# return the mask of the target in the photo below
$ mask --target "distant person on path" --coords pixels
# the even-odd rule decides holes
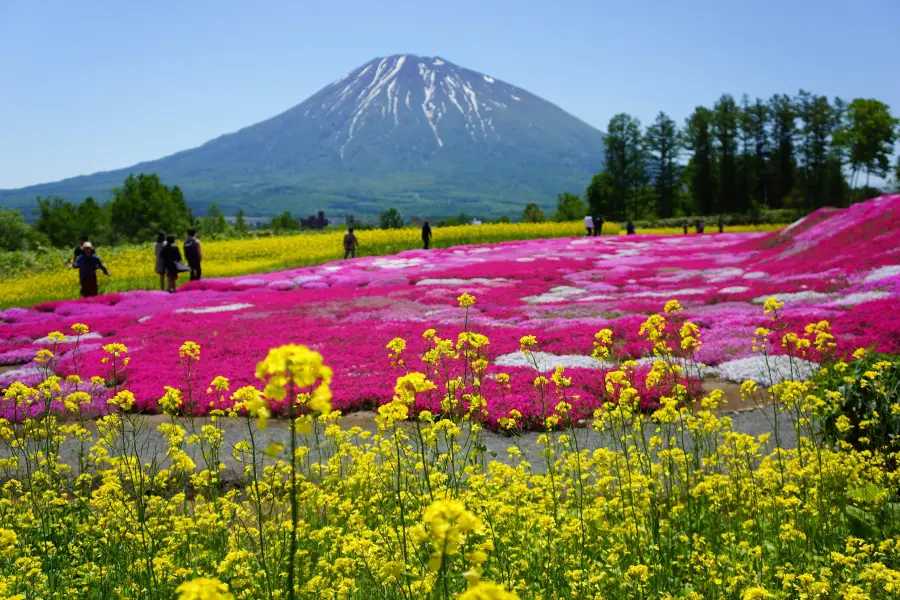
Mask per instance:
[[[723,233],[724,229],[724,225],[722,221],[720,220],[719,219],[718,225],[718,229],[719,233]]]
[[[109,277],[109,272],[98,257],[94,254],[94,250],[92,245],[89,241],[85,241],[81,248],[81,253],[73,262],[73,268],[79,268],[80,284],[81,287],[80,292],[82,297],[91,297],[98,295],[98,283],[96,271],[101,270]]]
[[[598,215],[593,217],[593,221],[594,231],[593,235],[596,236],[602,235],[602,230],[604,222],[602,215]]]
[[[594,224],[592,215],[587,215],[584,219],[584,225],[587,231],[587,236],[591,236],[593,232]]]
[[[355,258],[359,243],[351,227],[345,235],[343,240],[345,252],[344,259],[351,258]]]
[[[424,248],[425,250],[429,249],[430,241],[432,236],[432,232],[428,221],[425,221],[423,225],[422,232],[422,237]]]
[[[683,232],[685,235],[688,234],[688,225],[689,224],[685,223],[683,225]]]
[[[163,258],[163,250],[166,245],[166,239],[165,232],[158,232],[155,247],[155,272],[159,275],[160,283],[160,290],[165,291],[166,287],[166,273]]]
[[[201,276],[201,264],[202,256],[200,243],[196,236],[196,229],[187,230],[188,236],[184,244],[184,257],[190,268],[190,281],[200,280]]]
[[[626,231],[627,235],[634,235],[635,233],[635,227],[631,221],[629,220],[626,225]]]
[[[166,240],[166,244],[161,253],[163,260],[164,269],[167,276],[169,293],[174,293],[179,272],[182,272],[185,268],[182,259],[181,253],[177,245],[176,240],[174,235],[169,235]]]
[[[83,244],[90,243],[87,234],[82,234],[80,237],[79,244],[75,248],[73,253],[73,257],[70,263],[73,267],[77,260],[83,253]]]
[[[696,228],[696,233],[701,235],[704,231],[704,225],[703,221],[697,221]]]

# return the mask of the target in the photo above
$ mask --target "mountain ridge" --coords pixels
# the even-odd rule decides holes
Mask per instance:
[[[57,195],[76,202],[91,194],[100,201],[130,173],[155,172],[169,185],[179,185],[195,210],[215,201],[228,212],[241,206],[248,215],[271,215],[285,210],[304,215],[323,209],[330,214],[374,214],[391,205],[410,214],[447,215],[462,211],[486,215],[513,214],[531,200],[548,206],[559,191],[582,191],[593,173],[602,168],[602,133],[559,107],[523,89],[439,57],[399,54],[373,59],[343,75],[298,104],[267,119],[214,138],[194,148],[124,168],[88,174],[14,190],[0,190],[0,204],[24,209],[38,195]]]

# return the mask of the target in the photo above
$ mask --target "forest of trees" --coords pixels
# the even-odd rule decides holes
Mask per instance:
[[[900,179],[900,158],[891,166],[895,141],[900,135],[899,120],[891,115],[888,105],[874,99],[856,99],[849,103],[802,91],[794,96],[777,94],[768,100],[742,98],[739,104],[730,94],[722,95],[712,108],[698,106],[681,127],[663,111],[645,129],[637,118],[624,113],[615,115],[609,122],[605,142],[606,168],[593,177],[584,195],[592,213],[613,220],[672,217],[686,215],[744,214],[769,209],[787,208],[807,212],[825,206],[842,206],[879,193],[869,188],[871,177]]]

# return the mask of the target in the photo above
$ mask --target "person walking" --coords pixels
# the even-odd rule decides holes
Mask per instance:
[[[186,269],[183,263],[181,253],[177,245],[174,234],[166,237],[166,244],[161,253],[165,274],[166,272],[169,293],[174,293],[175,291],[178,274]]]
[[[635,227],[631,221],[629,219],[626,224],[626,234],[629,235],[634,235],[635,233]]]
[[[432,232],[428,221],[425,221],[422,228],[422,235],[423,245],[425,250],[429,249],[430,241],[432,236]]]
[[[594,232],[594,236],[602,235],[602,229],[604,222],[602,215],[597,215],[593,217]]]
[[[591,236],[593,234],[594,224],[592,215],[587,215],[584,219],[584,225],[587,232],[587,236]]]
[[[164,232],[160,231],[157,235],[155,246],[155,272],[159,275],[160,285],[160,290],[165,291],[166,287],[166,274],[162,252],[166,245],[166,237]]]
[[[202,255],[200,243],[196,236],[196,229],[187,230],[188,236],[184,244],[184,257],[187,262],[190,269],[190,281],[200,280],[201,276],[201,265]]]
[[[102,262],[99,257],[94,254],[94,249],[92,245],[89,241],[85,241],[81,248],[81,253],[73,262],[72,266],[79,269],[80,287],[80,293],[82,297],[90,297],[98,295],[98,283],[96,271],[101,270],[109,277],[109,272]]]
[[[345,252],[344,259],[355,258],[359,244],[358,240],[354,234],[354,230],[351,226],[345,235],[343,240]]]

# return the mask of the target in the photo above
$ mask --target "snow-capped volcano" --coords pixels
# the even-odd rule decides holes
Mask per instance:
[[[593,174],[602,168],[602,133],[540,97],[491,76],[459,66],[443,58],[397,55],[377,58],[344,75],[298,105],[270,119],[217,138],[197,148],[129,168],[0,193],[0,204],[30,206],[35,196],[51,194],[78,201],[89,195],[102,199],[131,172],[156,172],[166,183],[179,185],[197,211],[214,201],[228,213],[241,206],[247,214],[271,215],[286,210],[303,215],[319,210],[334,213],[374,214],[393,206],[407,215],[440,216],[464,212],[481,215],[518,214],[529,201],[551,205],[559,191],[583,192]]]
[[[430,58],[402,55],[376,59],[343,76],[305,103],[311,105],[304,112],[304,116],[316,118],[321,109],[326,118],[334,117],[342,123],[334,136],[341,141],[341,156],[368,123],[386,120],[393,123],[394,128],[411,125],[427,126],[433,135],[436,147],[444,147],[440,130],[462,128],[475,141],[500,138],[494,123],[495,112],[507,110],[512,103],[529,102],[534,98],[525,91],[490,77],[457,66],[438,57]]]

